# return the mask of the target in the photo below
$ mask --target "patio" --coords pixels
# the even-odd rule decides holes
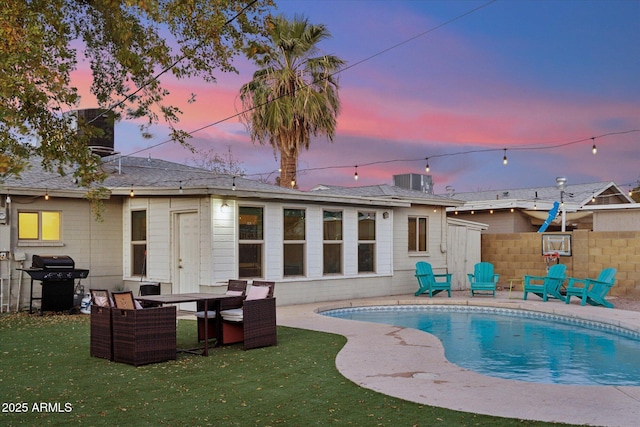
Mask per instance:
[[[640,387],[578,386],[539,384],[492,378],[459,368],[446,360],[439,339],[420,331],[379,324],[343,320],[320,315],[317,311],[335,308],[366,305],[437,304],[479,305],[532,310],[613,324],[640,332],[640,312],[578,305],[577,301],[568,305],[558,301],[543,302],[535,297],[523,302],[520,292],[514,292],[510,300],[507,292],[502,291],[494,298],[481,297],[469,298],[467,292],[455,292],[452,298],[439,295],[433,298],[411,295],[278,307],[278,324],[294,327],[340,334],[347,337],[348,342],[338,355],[336,365],[341,374],[361,386],[392,396],[418,403],[474,413],[542,421],[609,426],[635,425],[640,415]]]

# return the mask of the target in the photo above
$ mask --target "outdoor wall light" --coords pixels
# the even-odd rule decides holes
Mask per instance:
[[[229,211],[231,209],[226,201],[223,201],[223,202],[220,209],[221,209],[221,212],[225,213]]]

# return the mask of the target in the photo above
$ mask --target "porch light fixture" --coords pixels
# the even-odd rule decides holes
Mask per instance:
[[[229,208],[228,202],[224,201],[223,202],[220,209],[222,210],[220,211],[224,213],[228,212]]]

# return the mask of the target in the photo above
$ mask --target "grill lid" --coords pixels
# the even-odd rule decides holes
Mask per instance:
[[[75,263],[73,259],[69,256],[65,255],[35,255],[35,253],[32,257],[32,268],[43,269],[75,269]]]

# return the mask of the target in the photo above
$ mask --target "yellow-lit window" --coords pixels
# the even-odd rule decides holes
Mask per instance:
[[[18,212],[18,239],[24,240],[60,241],[60,229],[61,225],[60,216],[60,212],[44,211],[40,212]]]

